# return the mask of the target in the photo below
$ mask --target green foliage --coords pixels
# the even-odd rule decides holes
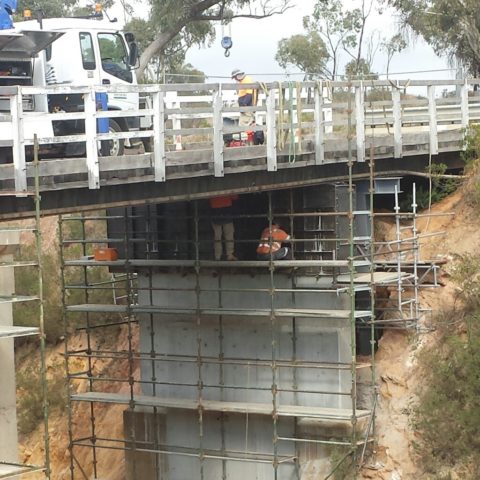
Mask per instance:
[[[62,293],[61,289],[59,256],[57,251],[43,252],[42,259],[43,276],[44,324],[46,339],[48,343],[55,343],[65,334],[62,309]],[[81,268],[66,268],[65,273],[65,284],[70,285],[81,286],[87,284],[92,286],[88,292],[88,303],[111,304],[113,293],[110,274],[107,267],[82,270]],[[15,270],[15,291],[17,295],[37,296],[39,291],[38,266],[25,266]],[[13,303],[14,324],[20,326],[27,326],[38,327],[40,311],[38,301]],[[66,222],[65,233],[65,238],[78,240],[84,238],[83,226],[80,220]],[[77,259],[85,254],[89,255],[93,254],[93,245],[87,245],[85,253],[80,244],[72,244],[64,250],[65,259]],[[68,289],[67,304],[79,304],[86,303],[86,292],[84,288]],[[18,260],[33,260],[36,256],[34,245],[23,244],[18,255]],[[118,318],[113,314],[103,313],[95,316],[91,324],[114,321]],[[86,231],[86,235],[97,238],[106,236],[98,231],[98,224],[95,231]],[[125,292],[118,292],[119,296]]]
[[[419,402],[415,409],[413,422],[416,429],[421,430],[422,438],[420,450],[424,459],[424,465],[430,470],[434,470],[440,464],[453,465],[457,462],[472,462],[480,468],[480,397],[477,393],[480,389],[480,330],[478,325],[480,315],[478,311],[469,318],[474,325],[465,339],[455,334],[446,337],[441,347],[423,352],[419,358],[423,371],[425,387],[419,397]]]
[[[188,64],[174,65],[172,67],[165,76],[165,83],[205,83],[205,73],[197,69],[193,65],[186,63]],[[190,95],[192,94],[190,91]]]
[[[427,471],[439,475],[443,468],[460,464],[472,466],[475,473],[480,466],[480,307],[479,299],[480,287],[480,255],[465,255],[458,257],[452,277],[459,288],[459,294],[464,302],[464,309],[454,310],[442,315],[442,321],[436,325],[444,331],[440,343],[424,350],[417,356],[423,379],[418,401],[413,410],[412,425],[421,433],[421,442],[416,446]],[[464,474],[463,478],[478,478],[474,475]],[[464,326],[460,331],[459,325]]]
[[[443,178],[446,173],[447,165],[442,163],[438,163],[426,168],[426,172],[430,174],[431,178],[431,188],[420,186],[416,188],[416,204],[418,209],[422,210],[430,207],[430,205],[440,202],[442,200],[457,189],[460,181],[455,178]],[[408,192],[403,198],[400,205],[402,210],[410,211],[413,203],[413,193]]]
[[[470,165],[476,160],[480,159],[480,125],[471,125],[466,129],[464,137],[464,141],[465,149],[462,153],[462,159],[468,167]]]
[[[57,254],[44,254],[42,258],[43,269],[44,310],[44,321],[46,338],[48,342],[54,343],[63,333],[62,311],[60,298],[60,286],[58,280],[59,275]],[[39,288],[38,267],[34,266],[17,268],[15,272],[15,290],[18,295],[38,295]],[[39,306],[37,301],[15,303],[13,307],[14,324],[20,326],[28,326],[39,327]],[[21,248],[19,260],[30,260],[35,258],[35,247],[31,245],[25,245]]]
[[[392,59],[395,54],[400,52],[406,48],[407,44],[405,40],[401,34],[396,34],[389,39],[385,39],[381,44],[381,48],[387,55],[387,77],[389,73],[390,64]]]
[[[427,168],[427,172],[431,175],[432,183],[432,203],[437,203],[450,194],[455,191],[459,184],[459,181],[455,178],[444,178],[443,175],[445,175],[447,170],[447,164],[442,163],[431,164],[430,168]]]
[[[379,79],[377,73],[372,72],[369,63],[365,59],[361,58],[358,62],[356,59],[351,60],[345,67],[345,75],[349,78],[357,78],[373,80]]]
[[[329,61],[329,76],[334,80],[338,72],[341,51],[350,50],[356,48],[358,44],[358,40],[357,36],[361,29],[361,13],[359,9],[349,10],[344,9],[342,2],[339,0],[333,0],[326,3],[320,0],[315,5],[313,14],[309,17],[304,17],[304,27],[309,31],[318,33],[328,47]]]
[[[33,12],[42,12],[44,18],[48,18],[71,17],[77,15],[89,15],[94,13],[94,7],[89,7],[81,6],[79,0],[19,0],[17,10],[18,14],[16,19],[20,21],[24,10],[29,9]],[[105,10],[113,6],[113,0],[102,0],[102,5]]]
[[[290,0],[185,0],[181,2],[177,0],[151,0],[150,4],[149,27],[153,33],[152,39],[144,49],[140,59],[140,65],[138,71],[138,77],[142,76],[147,66],[153,59],[159,59],[161,64],[166,59],[174,52],[183,55],[187,49],[193,45],[210,45],[215,38],[215,22],[221,21],[225,24],[229,23],[238,16],[248,17],[258,19],[284,12],[290,4]],[[178,63],[183,63],[184,57]]]
[[[464,304],[467,311],[475,311],[480,309],[480,256],[475,254],[466,254],[457,256],[457,260],[451,272],[451,277],[458,288],[459,294]]]
[[[17,10],[20,16],[25,9],[29,9],[33,12],[41,11],[46,18],[59,17],[63,17],[72,15],[74,10],[78,3],[78,0],[19,0]]]
[[[279,44],[276,59],[281,66],[294,65],[306,73],[311,73],[313,78],[319,75],[333,79],[337,77],[342,55],[346,54],[351,60],[348,65],[346,75],[350,77],[359,76],[371,78],[372,73],[370,69],[372,50],[366,55],[362,55],[362,48],[366,40],[365,29],[367,20],[375,4],[375,0],[366,0],[362,2],[360,8],[351,8],[350,3],[339,0],[317,0],[312,15],[304,17],[303,24],[306,34],[283,39]],[[370,43],[374,42],[370,36]]]
[[[18,429],[21,434],[27,434],[33,431],[44,418],[43,393],[40,373],[38,369],[38,361],[32,360],[23,370],[18,373],[16,378],[18,391],[17,398],[18,422]],[[67,383],[65,378],[63,365],[57,363],[50,366],[48,375],[47,388],[47,394],[49,410],[65,411],[67,403],[66,388]]]
[[[325,43],[316,31],[311,31],[304,35],[299,34],[287,38],[283,38],[278,44],[278,49],[275,58],[281,67],[285,69],[291,65],[296,67],[306,74],[306,79],[313,79],[322,76],[326,74],[325,66],[329,56]]]
[[[333,474],[332,478],[335,480],[349,480],[353,478],[354,474],[354,467],[352,461],[351,449],[348,447],[343,447],[340,446],[336,447],[331,447],[330,452],[329,458],[331,467]]]
[[[472,75],[478,75],[480,68],[480,14],[478,6],[478,0],[465,0],[461,1],[443,0],[388,0],[389,4],[395,7],[400,13],[403,24],[411,27],[414,32],[422,36],[433,48],[436,53],[441,56],[447,54],[452,58],[458,59],[467,67]]]

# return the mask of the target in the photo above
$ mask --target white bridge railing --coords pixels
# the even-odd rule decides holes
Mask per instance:
[[[352,160],[363,162],[370,156],[377,158],[399,158],[407,155],[432,154],[463,149],[464,130],[472,123],[480,122],[480,97],[473,92],[473,85],[480,80],[421,81],[315,82],[255,84],[258,94],[257,106],[239,107],[236,102],[237,84],[124,85],[106,85],[91,87],[0,87],[0,97],[10,109],[0,113],[0,180],[21,195],[28,190],[33,173],[31,149],[35,133],[41,150],[40,180],[42,189],[87,187],[94,190],[104,185],[145,181],[165,182],[169,179],[209,175],[220,177],[230,173],[264,169],[268,171]],[[46,113],[24,111],[25,100],[33,95],[69,95],[80,94],[83,99],[83,111]],[[95,94],[101,91],[111,95],[135,92],[143,98],[143,108],[120,111],[97,111]],[[139,117],[142,128],[138,131],[98,133],[97,119]],[[122,140],[130,144],[127,154],[119,157],[99,156],[99,141]],[[80,126],[76,134],[54,135],[55,126],[64,121],[76,121]],[[265,141],[264,145],[252,145],[245,140],[247,131],[264,131]],[[83,145],[78,156],[69,158],[65,153],[65,146],[72,143]],[[236,148],[229,148],[225,135],[242,137]],[[255,125],[245,125],[240,119],[255,119]]]

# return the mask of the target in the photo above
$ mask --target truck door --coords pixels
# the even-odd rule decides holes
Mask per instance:
[[[97,34],[100,57],[100,74],[101,84],[135,84],[136,80],[131,68],[128,64],[128,52],[124,38],[121,34],[114,32],[101,32]],[[138,94],[115,93],[110,95],[108,100],[109,108],[123,110],[138,108]]]

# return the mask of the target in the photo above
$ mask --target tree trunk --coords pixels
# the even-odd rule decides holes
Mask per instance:
[[[139,67],[136,72],[137,78],[139,81],[144,74],[148,64],[153,57],[164,50],[167,44],[178,34],[181,28],[177,31],[173,31],[165,32],[158,35],[152,43],[150,43],[140,56]]]

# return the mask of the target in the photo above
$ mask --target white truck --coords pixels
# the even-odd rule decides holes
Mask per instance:
[[[57,18],[17,22],[12,30],[0,30],[0,86],[17,85],[27,85],[42,86],[50,85],[79,86],[118,84],[136,85],[135,68],[138,55],[138,49],[132,34],[124,33],[112,22],[94,17],[92,18]],[[83,101],[80,95],[52,94],[47,97],[38,95],[31,99],[31,103],[24,106],[28,110],[38,112],[73,112],[83,108]],[[137,110],[139,102],[137,93],[114,93],[98,99],[105,110]],[[67,135],[84,132],[84,120],[51,121],[51,127],[54,135]],[[127,131],[139,128],[139,117],[117,117],[109,120],[106,129],[114,132]],[[124,140],[110,141],[110,155],[122,155],[124,150]],[[84,149],[83,144],[67,144],[65,155],[80,155]],[[43,122],[42,131],[49,128],[48,122]],[[0,111],[6,109],[0,98]]]

